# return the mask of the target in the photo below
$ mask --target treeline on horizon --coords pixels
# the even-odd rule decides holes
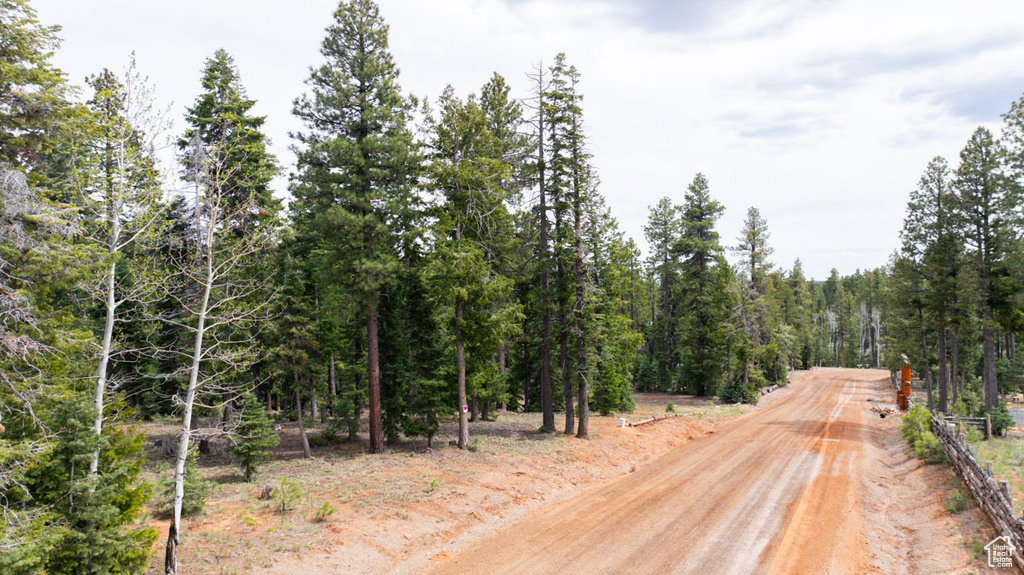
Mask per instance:
[[[1008,215],[1020,177],[1019,130],[1003,146],[981,137],[970,157],[999,157],[998,162],[942,175],[933,196],[926,180],[911,201],[903,248],[886,268],[807,281],[798,259],[788,271],[773,264],[767,221],[752,206],[734,246],[724,246],[715,227],[724,210],[701,173],[679,195],[650,206],[646,261],[634,240],[625,237],[602,197],[587,145],[580,74],[562,53],[530,73],[529,98],[516,100],[502,75],[495,74],[474,94],[446,90],[433,102],[404,95],[388,44],[388,29],[372,0],[341,1],[293,111],[305,127],[292,136],[298,164],[285,167],[273,155],[231,55],[220,49],[203,62],[198,96],[185,113],[185,129],[173,135],[182,181],[170,182],[156,155],[168,125],[133,60],[122,75],[103,68],[77,88],[49,60],[59,47],[58,29],[38,22],[28,0],[0,0],[0,194],[3,236],[0,240],[0,509],[0,571],[7,573],[143,572],[158,533],[137,521],[155,489],[141,479],[144,439],[132,424],[158,416],[179,426],[172,480],[155,495],[171,519],[164,571],[177,572],[177,546],[200,479],[194,438],[219,433],[251,481],[277,445],[273,419],[297,421],[306,458],[317,442],[364,441],[372,454],[389,444],[423,437],[429,447],[443,420],[458,420],[458,447],[470,447],[469,421],[490,421],[505,410],[541,412],[543,430],[587,437],[591,410],[605,415],[632,411],[634,391],[684,393],[755,404],[759,387],[786,383],[790,370],[820,366],[894,366],[906,352],[930,380],[929,362],[939,361],[940,383],[958,373],[951,401],[969,401],[993,345],[1002,386],[1018,385],[1015,346],[1019,293],[1012,280],[1019,253],[1000,243],[987,268],[975,266],[967,220],[947,217],[947,202],[978,179],[995,178]],[[287,170],[291,200],[286,211],[269,184]]]

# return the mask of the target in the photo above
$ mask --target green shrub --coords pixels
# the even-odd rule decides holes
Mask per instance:
[[[205,478],[199,470],[195,460],[196,456],[194,450],[190,450],[185,463],[184,493],[181,512],[182,517],[193,517],[202,513],[212,484]],[[171,517],[173,513],[174,487],[173,470],[169,478],[163,479],[162,500],[157,512],[163,517]]]
[[[965,437],[969,443],[973,443],[984,440],[982,432],[977,429],[974,425],[962,425],[961,427],[964,431]]]
[[[1011,428],[1015,425],[1015,421],[1009,411],[1005,401],[1000,401],[997,407],[990,413],[991,419],[992,431],[995,436],[1004,436],[1006,430]]]
[[[904,417],[901,427],[901,433],[908,446],[914,449],[915,456],[927,463],[937,463],[945,460],[945,451],[940,441],[931,431],[931,413],[921,404],[915,404]]]
[[[435,492],[439,489],[440,485],[440,481],[436,478],[432,478],[428,486],[424,489],[424,493],[430,494]]]
[[[962,416],[984,416],[985,412],[985,408],[978,393],[969,387],[960,396],[954,406],[954,414]]]
[[[916,457],[928,463],[940,463],[944,461],[946,457],[944,449],[938,438],[930,431],[924,431],[919,439],[915,440],[914,447]]]
[[[926,431],[930,432],[931,428],[930,412],[921,404],[915,404],[904,416],[901,428],[901,433],[908,446],[913,447]]]
[[[955,490],[950,492],[943,502],[943,507],[951,514],[958,514],[968,509],[969,505],[969,499],[961,490]]]
[[[314,522],[323,522],[327,520],[335,511],[332,505],[328,501],[324,501],[322,505],[316,510],[314,518]]]
[[[272,419],[266,414],[263,404],[252,393],[246,393],[241,400],[241,411],[237,414],[236,426],[232,434],[238,441],[237,445],[229,448],[231,455],[240,460],[240,464],[244,471],[245,480],[250,483],[255,477],[259,466],[270,458],[273,448],[279,444],[279,436],[274,432]]]
[[[283,513],[293,510],[300,503],[303,494],[300,486],[286,477],[282,477],[278,489],[278,495],[280,503],[279,510]]]
[[[676,411],[673,402],[672,404],[671,402],[667,404],[666,409],[665,408],[666,413],[676,413]]]
[[[724,403],[729,404],[742,403],[754,405],[758,403],[758,396],[752,385],[744,385],[740,380],[723,388],[720,395],[720,400]]]

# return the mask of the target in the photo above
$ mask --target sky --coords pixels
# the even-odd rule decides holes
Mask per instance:
[[[711,195],[727,208],[718,226],[724,246],[735,245],[749,206],[756,206],[768,222],[776,265],[789,270],[799,257],[809,278],[825,279],[833,267],[843,274],[885,265],[898,242],[907,200],[930,159],[941,154],[955,168],[960,150],[978,125],[1000,133],[1003,115],[1024,92],[1024,2],[1011,0],[425,0],[377,0],[390,29],[390,41],[404,91],[434,100],[449,83],[462,96],[479,89],[495,71],[506,77],[516,97],[529,97],[528,73],[563,52],[580,73],[586,131],[603,192],[623,231],[643,246],[648,208],[665,195],[681,205],[687,186],[699,172],[709,179]],[[286,171],[294,165],[289,134],[303,128],[291,115],[292,100],[305,91],[309,68],[323,62],[318,50],[337,4],[334,0],[33,0],[41,22],[60,25],[63,44],[53,60],[77,84],[105,67],[122,72],[132,52],[174,125],[167,132],[172,137],[184,131],[183,113],[197,98],[203,61],[222,47],[234,56],[249,96],[259,101],[254,111],[267,117],[265,128]],[[279,194],[286,195],[287,178],[275,181]]]

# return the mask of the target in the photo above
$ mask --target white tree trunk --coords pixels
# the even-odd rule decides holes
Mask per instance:
[[[194,350],[190,372],[189,385],[186,394],[178,452],[175,466],[174,483],[173,518],[169,534],[168,553],[174,555],[165,561],[166,572],[170,574],[176,573],[176,548],[180,541],[181,523],[181,514],[184,492],[185,467],[190,441],[192,413],[199,377],[199,371],[203,353],[203,338],[212,282],[213,282],[212,249],[207,250],[205,277],[202,302],[198,314],[198,321],[194,344]],[[212,248],[210,234],[213,226],[207,233],[207,248]]]
[[[110,264],[106,288],[106,315],[104,332],[101,349],[94,395],[95,420],[94,427],[97,437],[102,435],[104,401],[107,379],[107,372],[112,345],[112,335],[116,309],[115,288],[116,260]],[[90,462],[89,472],[91,477],[97,475],[100,450],[98,444]]]

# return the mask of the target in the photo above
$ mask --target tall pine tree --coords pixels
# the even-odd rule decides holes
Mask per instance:
[[[388,30],[373,0],[341,1],[320,49],[326,62],[311,69],[307,84],[311,90],[294,101],[294,111],[307,128],[296,134],[299,172],[293,188],[295,221],[300,240],[313,243],[322,258],[321,277],[336,288],[334,298],[354,294],[365,329],[371,453],[384,452],[384,442],[381,405],[380,361],[378,331],[379,293],[401,270],[401,260],[395,249],[396,226],[411,220],[406,214],[415,206],[411,186],[418,159],[408,123],[411,104],[401,93],[398,81],[399,72],[388,49]]]

